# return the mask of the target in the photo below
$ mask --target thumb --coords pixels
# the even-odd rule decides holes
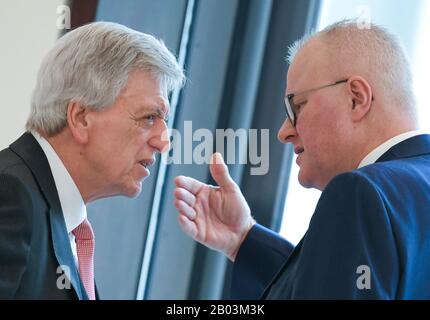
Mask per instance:
[[[220,187],[224,187],[226,188],[235,186],[235,184],[229,174],[227,165],[225,163],[221,154],[217,152],[212,155],[210,161],[210,171],[213,178]]]

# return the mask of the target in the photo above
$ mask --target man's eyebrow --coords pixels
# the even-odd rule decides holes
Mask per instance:
[[[160,105],[157,105],[153,106],[143,106],[138,109],[136,113],[139,115],[143,113],[152,112],[156,113],[159,116],[163,118],[167,118],[169,114],[169,108]]]
[[[156,111],[158,115],[164,119],[168,117],[169,115],[169,109],[165,107],[164,108],[160,106],[158,106],[157,108],[156,106]]]

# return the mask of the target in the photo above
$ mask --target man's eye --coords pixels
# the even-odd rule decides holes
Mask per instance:
[[[302,107],[308,102],[306,101],[302,101],[302,102],[295,104],[295,108],[296,110],[294,111],[299,112]]]
[[[135,119],[136,122],[142,127],[149,127],[154,125],[158,118],[159,119],[163,121],[167,124],[168,118],[158,114],[151,114],[149,115],[143,116],[138,119]]]
[[[149,115],[144,118],[145,124],[145,125],[149,126],[148,125],[152,126],[154,124],[157,117],[156,115]]]
[[[157,116],[155,115],[146,115],[148,116],[144,116],[139,119],[136,119],[137,123],[141,126],[144,127],[151,126],[153,125],[155,121]]]

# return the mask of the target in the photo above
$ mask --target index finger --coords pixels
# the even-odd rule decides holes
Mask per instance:
[[[184,176],[177,176],[174,181],[177,187],[183,188],[195,195],[196,194],[205,186],[205,184],[197,180],[190,177]]]

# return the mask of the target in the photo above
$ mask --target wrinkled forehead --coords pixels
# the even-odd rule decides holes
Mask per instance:
[[[313,85],[319,85],[321,81],[325,81],[329,80],[334,68],[329,57],[328,50],[319,39],[313,39],[307,43],[298,51],[289,68],[287,76],[287,93],[296,92],[305,89]]]

